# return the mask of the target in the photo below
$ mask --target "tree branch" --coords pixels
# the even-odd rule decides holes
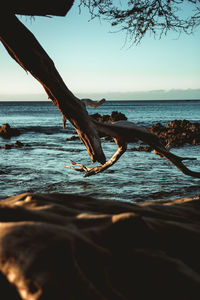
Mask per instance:
[[[104,164],[104,165],[93,168],[89,168],[83,165],[74,163],[72,164],[79,166],[79,169],[73,167],[65,166],[65,167],[73,169],[77,171],[85,171],[85,177],[97,174],[112,166],[122,155],[126,151],[127,143],[135,141],[135,137],[136,138],[148,144],[153,150],[154,148],[154,153],[158,155],[167,159],[174,165],[182,172],[186,175],[198,178],[200,178],[200,172],[195,172],[189,169],[183,164],[182,160],[193,160],[196,158],[181,157],[174,154],[167,150],[165,146],[161,143],[158,137],[144,128],[138,126],[131,122],[125,121],[120,121],[113,123],[101,123],[94,120],[99,132],[103,136],[107,135],[113,137],[115,141],[118,146],[117,152],[113,155],[111,159]]]
[[[71,166],[66,165],[63,167],[72,169],[80,172],[85,172],[84,178],[85,177],[89,177],[89,176],[97,174],[104,171],[116,163],[118,160],[126,150],[127,148],[127,143],[122,139],[117,138],[113,138],[118,147],[118,149],[112,157],[104,164],[96,167],[90,168],[85,166],[81,164],[75,163],[74,161],[70,160],[71,164],[77,166],[80,168],[76,168]]]
[[[66,86],[55,67],[53,62],[41,46],[34,36],[14,15],[3,12],[0,16],[0,38],[3,44],[12,58],[14,58],[19,65],[27,71],[28,71],[41,83],[48,95],[48,96],[59,109],[64,117],[70,121],[75,128],[80,138],[85,145],[87,149],[91,159],[93,162],[98,161],[101,163],[105,163],[105,157],[101,147],[101,143],[96,128],[92,122],[84,106],[79,99],[75,97],[71,91]]]
[[[102,105],[106,100],[105,98],[104,98],[99,101],[95,101],[87,98],[85,99],[81,99],[82,103],[84,103],[86,105],[96,108]]]

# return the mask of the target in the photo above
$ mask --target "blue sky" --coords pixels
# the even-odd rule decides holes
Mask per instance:
[[[89,15],[85,9],[79,16],[78,8],[75,4],[66,17],[54,17],[50,18],[38,17],[34,20],[27,17],[18,17],[33,33],[52,59],[66,84],[72,92],[81,97],[86,97],[114,99],[157,99],[170,99],[182,97],[188,99],[200,99],[200,29],[196,30],[195,34],[189,36],[184,34],[179,37],[174,33],[170,33],[165,37],[156,40],[152,37],[145,37],[140,45],[129,48],[128,44],[123,47],[126,34],[122,32],[114,33],[109,32],[114,29],[105,21],[94,20],[88,23]],[[12,60],[0,44],[0,100],[46,100],[47,96],[40,85],[31,75],[27,75],[25,71]]]

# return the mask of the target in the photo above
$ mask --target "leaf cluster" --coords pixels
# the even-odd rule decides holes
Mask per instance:
[[[115,27],[126,32],[126,37],[133,43],[139,43],[146,34],[147,33],[153,34],[153,36],[161,38],[162,36],[167,34],[168,31],[172,30],[178,32],[178,34],[184,33],[191,34],[196,27],[200,25],[200,0],[149,0],[151,1],[143,0],[142,1],[136,0],[122,0],[124,1],[116,0],[79,0],[80,2],[79,7],[87,7],[91,15],[91,19],[98,18],[104,19],[109,21],[113,27]],[[186,7],[189,8],[188,13],[186,13]]]

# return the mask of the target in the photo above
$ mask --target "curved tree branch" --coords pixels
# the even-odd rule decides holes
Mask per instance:
[[[198,178],[200,178],[200,172],[196,172],[189,169],[183,164],[182,160],[193,160],[196,158],[181,157],[176,155],[172,153],[162,144],[157,136],[146,129],[142,127],[138,126],[131,122],[125,121],[120,121],[112,123],[101,123],[94,120],[94,124],[95,123],[99,132],[103,136],[107,135],[113,137],[118,147],[117,152],[113,155],[111,159],[101,166],[96,167],[92,168],[89,168],[83,165],[74,163],[72,164],[79,166],[79,170],[74,167],[65,166],[65,167],[80,171],[85,171],[85,177],[97,174],[97,173],[101,172],[110,167],[119,159],[126,150],[127,143],[135,140],[135,138],[139,139],[147,144],[153,149],[154,149],[154,153],[158,155],[167,159],[174,165],[182,172],[186,175]]]
[[[73,170],[81,172],[85,172],[84,178],[85,177],[89,177],[89,176],[97,174],[104,171],[116,163],[118,160],[126,150],[127,148],[127,143],[122,139],[117,138],[113,138],[118,147],[118,149],[115,153],[107,162],[102,165],[96,167],[90,168],[85,166],[81,164],[76,163],[73,161],[72,160],[70,161],[72,165],[78,166],[78,168],[76,168],[72,166],[65,165],[64,167],[67,168],[73,169]]]

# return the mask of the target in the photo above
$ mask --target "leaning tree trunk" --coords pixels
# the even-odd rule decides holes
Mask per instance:
[[[84,99],[83,103],[77,98],[73,94],[66,86],[55,67],[53,62],[30,31],[21,23],[13,13],[7,13],[7,10],[0,13],[0,38],[11,57],[17,61],[21,67],[30,72],[43,86],[49,97],[62,113],[63,117],[63,125],[68,118],[77,131],[80,138],[85,145],[93,162],[98,161],[103,165],[92,168],[85,167],[84,165],[73,163],[73,165],[78,165],[78,169],[74,167],[69,167],[76,170],[86,172],[85,176],[90,176],[103,171],[112,166],[121,156],[126,150],[127,143],[132,141],[137,138],[150,145],[155,151],[155,153],[167,159],[185,174],[193,177],[200,178],[200,172],[196,172],[189,169],[181,162],[189,158],[179,157],[171,153],[162,145],[157,137],[143,128],[137,126],[131,122],[118,122],[114,124],[103,124],[96,122],[90,118],[85,108],[85,104],[96,106],[101,104],[106,100],[102,99],[98,104],[88,99]],[[109,135],[113,137],[118,147],[117,152],[106,162],[98,133]]]
[[[14,14],[10,14],[3,12],[0,16],[0,39],[10,55],[15,59],[20,66],[31,73],[43,86],[49,97],[58,108],[64,116],[66,118],[73,124],[80,138],[85,145],[87,149],[91,159],[93,162],[98,161],[101,163],[105,163],[105,157],[101,147],[101,143],[96,128],[92,122],[84,106],[79,99],[75,97],[71,91],[66,86],[55,67],[53,62],[30,31],[20,22]]]

